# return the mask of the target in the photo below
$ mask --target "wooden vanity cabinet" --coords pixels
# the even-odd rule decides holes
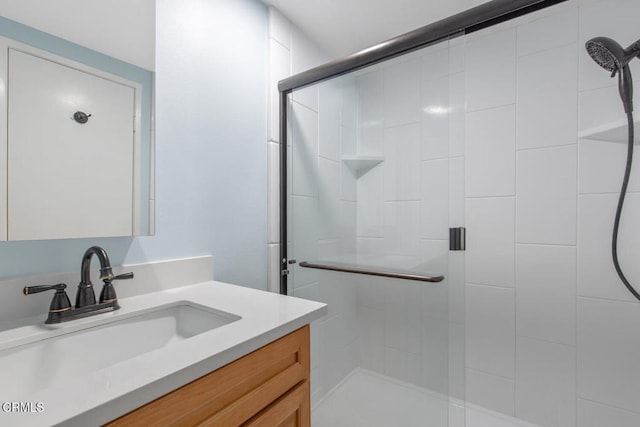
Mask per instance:
[[[310,426],[309,357],[309,326],[307,325],[237,360],[143,406],[107,424],[107,426],[145,426],[223,426],[306,427]]]

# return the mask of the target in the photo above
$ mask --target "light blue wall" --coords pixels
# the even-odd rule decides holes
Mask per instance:
[[[81,255],[87,247],[98,243],[108,251],[113,264],[132,263],[208,254],[214,255],[216,279],[266,290],[267,255],[266,236],[267,175],[266,130],[267,8],[256,0],[157,0],[156,105],[156,235],[151,237],[65,240],[29,242],[0,242],[0,277],[79,269]],[[108,171],[108,166],[96,164],[96,168]]]

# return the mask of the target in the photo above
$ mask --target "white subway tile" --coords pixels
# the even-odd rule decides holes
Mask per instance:
[[[505,378],[514,379],[515,359],[515,302],[513,289],[467,284],[466,289],[466,367]]]
[[[270,243],[268,246],[268,284],[267,288],[270,292],[279,293],[280,289],[280,272],[281,268],[280,259],[280,245],[277,243]]]
[[[515,414],[517,418],[550,427],[568,427],[576,425],[575,415],[576,411],[576,351],[575,347],[518,337],[516,355],[516,390],[515,394],[516,408]]]
[[[619,192],[621,187],[623,178],[627,152],[627,144],[583,139],[579,144],[579,193],[583,194],[592,193],[615,193]],[[628,191],[640,191],[640,169],[632,166],[629,184]]]
[[[465,222],[465,161],[464,157],[455,157],[449,159],[449,177],[448,181],[449,185],[449,227],[457,227],[464,226]]]
[[[407,202],[384,202],[383,213],[384,223],[383,227],[384,247],[384,254],[388,257],[400,256],[414,259],[413,266],[417,266],[420,258],[420,201],[411,201]]]
[[[517,242],[522,243],[540,243],[572,245],[576,243],[576,145],[558,147],[518,151],[517,156],[517,186],[516,209]]]
[[[420,73],[421,69],[420,58],[411,57],[408,59],[403,58],[387,64],[383,70],[384,80],[384,123],[386,127],[401,125],[420,121],[420,107],[421,103],[420,96],[420,82],[421,78]]]
[[[420,200],[420,124],[412,124],[384,129],[384,163],[382,164],[384,172],[383,191],[385,201]]]
[[[449,359],[448,363],[449,377],[449,395],[455,399],[465,400],[465,369],[462,368],[465,366],[465,338],[464,325],[450,323],[449,328]]]
[[[319,84],[318,105],[319,135],[319,146],[318,150],[319,156],[336,161],[340,159],[341,147],[341,90],[340,81],[335,79]]]
[[[467,369],[465,374],[466,380],[466,395],[467,401],[501,413],[513,416],[515,411],[514,392],[515,385],[513,380],[470,369]]]
[[[449,159],[443,159],[441,160],[432,160],[422,162],[422,191],[421,212],[422,232],[421,234],[423,239],[448,239],[449,217]]]
[[[466,103],[465,84],[465,79],[464,72],[453,74],[449,77],[449,157],[460,156],[464,156],[465,152],[465,122],[466,116],[465,107]]]
[[[341,201],[341,214],[339,235],[341,243],[341,256],[343,260],[353,262],[355,259],[356,250],[357,214],[356,210],[357,206],[355,201]]]
[[[578,399],[577,411],[577,419],[579,427],[600,427],[605,426],[628,427],[637,427],[640,423],[640,413],[636,412],[632,412],[583,399]]]
[[[508,106],[466,114],[466,193],[468,197],[506,196],[515,194],[515,105]]]
[[[464,71],[465,65],[465,49],[463,37],[459,39],[453,39],[448,41],[449,49],[449,73],[451,74],[458,73]]]
[[[356,82],[358,90],[358,118],[359,134],[357,152],[362,155],[381,155],[383,143],[384,109],[385,100],[384,93],[384,81],[382,72],[378,70],[357,77]]]
[[[579,97],[579,131],[582,132],[616,123],[625,124],[626,122],[624,110],[619,95],[617,86],[608,87],[585,91],[581,91]],[[609,73],[603,70],[605,74]]]
[[[615,271],[612,260],[611,249],[612,230],[618,194],[600,194],[596,195],[579,195],[578,266],[578,295],[584,296],[611,299],[622,301],[636,301],[623,284]],[[640,228],[634,226],[636,219],[640,214],[640,193],[629,193],[626,199],[621,220],[618,239],[618,255],[621,267],[625,275],[633,284],[640,283],[640,265],[637,261],[637,255],[640,250]]]
[[[423,78],[422,85],[422,160],[447,158],[449,154],[449,77],[445,76],[439,78],[427,80]]]
[[[280,231],[280,219],[279,215],[280,211],[279,206],[280,201],[279,180],[279,164],[280,144],[269,140],[268,145],[268,243],[278,243],[280,239],[279,233]]]
[[[577,87],[577,44],[570,44],[560,47],[518,58],[518,66],[517,141],[517,148],[532,148],[556,145],[575,144],[576,138],[578,113],[576,108],[578,96]]]
[[[466,80],[467,112],[511,104],[515,103],[516,96],[516,29],[510,29],[477,38],[466,44],[465,70]]]
[[[341,124],[344,126],[354,128],[357,126],[358,114],[358,93],[357,78],[352,75],[348,75],[340,77],[341,91]]]
[[[318,135],[318,122],[317,113],[294,101],[292,105],[290,122],[291,126],[291,138],[293,149],[291,162],[292,172],[292,193],[296,195],[317,196],[317,165]]]
[[[519,56],[526,55],[569,44],[576,41],[578,37],[578,8],[576,6],[570,10],[549,15],[523,25],[518,26],[517,31],[517,50]],[[574,44],[574,51],[577,49]]]
[[[280,141],[279,132],[279,92],[277,86],[279,81],[291,75],[291,66],[290,51],[274,40],[269,40],[269,118],[268,139],[275,141]]]
[[[445,278],[449,292],[449,316],[450,322],[460,325],[464,325],[465,319],[465,256],[463,251],[454,251],[449,253],[449,274]]]
[[[430,390],[444,395],[448,395],[449,387],[449,324],[447,319],[438,319],[430,317],[423,318],[422,335],[422,347],[420,355],[422,368],[420,384]],[[460,369],[465,365],[462,359],[461,364],[457,367]]]
[[[320,239],[335,239],[339,237],[339,227],[341,215],[340,194],[341,187],[340,174],[340,163],[320,157],[318,160],[318,212],[317,217],[319,221],[319,225],[318,235]]]
[[[292,70],[292,74],[296,74],[319,65],[329,60],[329,57],[325,54],[299,29],[295,26],[292,26],[291,37]]]
[[[427,47],[420,52],[422,57],[422,77],[426,80],[435,79],[446,76],[450,73],[449,66],[449,59],[450,53],[449,42],[445,41],[432,46]]]
[[[515,278],[515,203],[514,198],[489,198],[485,199],[466,199],[466,225],[467,231],[465,280],[470,283],[495,285],[513,287]]]
[[[382,237],[383,217],[383,195],[381,190],[383,187],[383,171],[381,167],[376,167],[362,175],[357,181],[357,233],[358,237]]]
[[[292,240],[293,247],[289,258],[294,258],[300,261],[316,260],[318,257],[318,202],[316,198],[294,195],[291,199],[291,203],[293,226]],[[302,286],[316,282],[318,282],[319,278],[318,270],[306,268],[302,268],[297,263],[293,268],[293,279],[294,287]]]
[[[517,335],[569,345],[575,345],[576,336],[576,248],[563,246],[548,246],[516,245],[516,252],[516,315]]]
[[[637,366],[640,355],[640,303],[627,303],[587,298],[578,298],[578,369],[577,385],[578,397],[606,404],[631,411],[637,411],[640,400],[640,371]]]
[[[290,48],[291,38],[291,24],[287,18],[277,9],[270,5],[268,12],[269,22],[269,37],[277,41],[286,48]]]

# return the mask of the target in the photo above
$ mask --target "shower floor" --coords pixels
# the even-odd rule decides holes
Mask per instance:
[[[317,427],[392,427],[396,426],[411,427],[465,427],[465,417],[467,427],[535,427],[535,425],[467,403],[466,410],[463,403],[450,402],[442,396],[424,389],[369,371],[357,368],[312,409],[312,426]]]

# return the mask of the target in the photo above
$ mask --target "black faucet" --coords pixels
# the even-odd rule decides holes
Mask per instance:
[[[71,308],[69,299],[65,292],[66,284],[60,284],[49,286],[30,286],[23,289],[25,295],[42,292],[48,290],[56,290],[50,306],[48,317],[45,324],[57,323],[116,310],[120,308],[112,281],[117,280],[131,279],[135,276],[132,272],[114,276],[107,253],[102,247],[92,246],[84,253],[81,266],[81,278],[76,296],[75,308]],[[96,302],[95,294],[90,277],[90,267],[93,254],[98,257],[100,264],[100,278],[104,283],[98,304]]]
[[[81,280],[78,286],[78,290],[76,296],[76,309],[86,306],[95,304],[96,302],[95,294],[90,277],[90,267],[93,254],[97,256],[100,263],[100,279],[105,280],[113,280],[113,275],[112,270],[108,256],[106,252],[102,247],[94,246],[86,250],[82,258],[81,271]]]

